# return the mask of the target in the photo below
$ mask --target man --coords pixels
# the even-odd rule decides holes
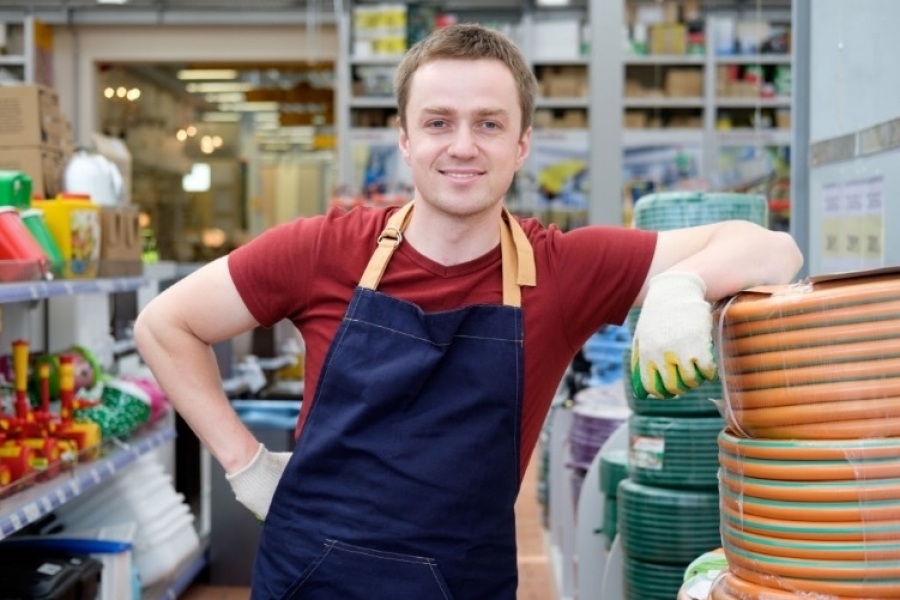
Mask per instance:
[[[238,499],[265,521],[253,577],[253,599],[515,599],[517,580],[513,506],[521,477],[558,384],[575,351],[605,323],[622,323],[630,306],[643,304],[637,369],[647,391],[676,391],[715,375],[709,303],[754,284],[789,282],[802,262],[791,238],[741,221],[665,233],[588,226],[565,234],[531,219],[517,220],[504,211],[503,196],[529,152],[536,83],[520,52],[504,36],[475,25],[455,25],[436,32],[408,52],[396,74],[400,151],[412,170],[416,191],[413,201],[401,210],[360,208],[292,222],[273,229],[224,258],[207,265],[158,296],[139,316],[135,334],[141,353],[177,409],[228,474]],[[286,317],[294,321],[307,344],[306,390],[294,455],[268,453],[240,422],[223,394],[210,345],[260,325],[270,326]]]

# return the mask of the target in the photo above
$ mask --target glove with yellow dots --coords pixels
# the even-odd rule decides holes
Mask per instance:
[[[679,395],[717,377],[717,366],[712,341],[712,306],[705,300],[706,285],[700,276],[689,272],[670,271],[652,277],[635,329],[633,341],[631,372],[632,386],[636,397],[641,399],[649,397],[668,398]]]

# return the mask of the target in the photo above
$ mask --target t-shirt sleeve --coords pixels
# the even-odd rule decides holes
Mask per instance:
[[[623,323],[647,276],[656,246],[657,232],[605,226],[585,226],[563,233],[552,226],[547,232],[549,238],[547,246],[548,260],[553,270],[552,280],[556,287],[569,339],[574,344],[580,343],[580,338],[595,332],[603,325]]]
[[[229,270],[237,290],[249,311],[262,326],[269,327],[285,318],[293,318],[302,311],[308,300],[309,283],[311,279],[316,245],[324,221],[323,217],[297,219],[271,228],[249,242],[231,252],[228,259]]]

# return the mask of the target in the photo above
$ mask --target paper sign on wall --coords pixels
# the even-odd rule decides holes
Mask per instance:
[[[822,190],[823,213],[822,226],[822,256],[821,273],[830,273],[877,268],[884,265],[884,250],[883,239],[884,231],[883,176],[878,176],[845,182],[825,184]]]

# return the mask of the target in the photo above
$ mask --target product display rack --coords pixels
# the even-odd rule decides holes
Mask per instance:
[[[141,456],[176,438],[174,427],[168,419],[163,419],[138,433],[133,439],[125,440],[114,439],[104,443],[101,458],[77,464],[70,471],[45,482],[37,483],[0,501],[0,540],[7,537],[36,521],[83,493],[109,480]]]
[[[717,95],[716,84],[717,68],[724,65],[763,66],[791,65],[791,54],[717,55],[711,43],[707,42],[704,54],[664,55],[627,55],[622,58],[626,73],[629,69],[664,68],[697,68],[703,72],[703,94],[697,97],[635,96],[624,96],[622,100],[623,109],[661,112],[679,109],[702,110],[702,127],[692,128],[623,128],[623,146],[628,147],[656,145],[700,144],[709,160],[705,160],[705,179],[712,181],[716,165],[714,158],[719,148],[733,146],[760,145],[789,146],[791,142],[791,129],[774,129],[737,128],[729,130],[718,130],[717,125],[720,110],[741,109],[752,111],[771,109],[791,109],[793,100],[788,96],[770,98],[756,97],[730,97]],[[710,31],[710,19],[706,19],[705,31]]]
[[[10,494],[0,500],[0,541],[43,518],[80,495],[104,485],[117,475],[127,469],[140,457],[174,442],[176,435],[174,413],[170,411],[154,422],[142,428],[126,439],[115,438],[104,441],[100,450],[100,457],[75,463],[50,480],[36,482]],[[112,294],[138,291],[149,283],[145,276],[68,280],[14,282],[0,284],[0,305],[28,304],[57,297],[87,294]],[[171,576],[142,591],[141,600],[174,600],[183,594],[209,562],[209,541],[202,538],[199,550],[184,561]],[[115,341],[113,350],[117,356],[133,352],[135,347],[133,339]]]
[[[146,279],[142,277],[128,277],[124,278],[108,278],[77,280],[33,281],[0,284],[0,304],[22,302],[35,301],[58,296],[63,296],[96,293],[105,293],[110,294],[137,290],[146,284]]]
[[[21,23],[13,24],[7,24],[7,27],[17,27],[22,29],[22,48],[13,48],[14,53],[0,55],[0,69],[6,69],[12,71],[15,75],[20,76],[23,82],[29,83],[34,81],[35,59],[35,18],[31,16],[26,16]]]
[[[359,1],[346,3],[344,12],[338,16],[339,58],[336,65],[335,80],[336,115],[338,146],[337,182],[344,186],[354,186],[354,172],[352,144],[359,136],[372,140],[377,144],[396,144],[396,132],[393,128],[353,126],[360,111],[380,110],[391,114],[396,107],[394,95],[355,95],[353,91],[354,71],[359,67],[397,67],[402,56],[355,56],[352,50],[354,7],[378,4],[371,2]],[[517,42],[536,72],[543,67],[573,66],[590,67],[587,58],[562,59],[534,58],[534,24],[537,20],[558,15],[573,16],[586,20],[587,3],[567,8],[538,8],[529,0],[461,3],[458,8],[449,5],[446,11],[458,15],[460,21],[474,21],[499,23],[512,28]],[[576,97],[537,97],[536,109],[588,111],[589,98],[585,95]]]

